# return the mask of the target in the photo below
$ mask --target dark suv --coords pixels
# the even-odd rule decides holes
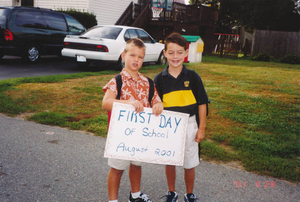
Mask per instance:
[[[79,22],[69,15],[48,9],[21,7],[0,7],[0,59],[5,55],[21,56],[25,59],[31,62],[35,62],[39,59],[41,55],[60,55],[63,47],[63,42],[66,35],[78,35],[85,31],[85,29]]]

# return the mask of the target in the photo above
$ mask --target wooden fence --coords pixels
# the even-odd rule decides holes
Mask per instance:
[[[292,55],[292,54],[300,56],[300,33],[298,32],[292,32],[272,31],[260,30],[256,30],[253,37],[252,52],[252,56],[258,55],[260,53],[266,53],[274,57],[275,58],[281,58],[285,56],[286,55]]]

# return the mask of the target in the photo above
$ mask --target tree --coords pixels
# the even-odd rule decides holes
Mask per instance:
[[[296,6],[296,0],[231,0],[221,0],[221,6],[219,15],[220,23],[220,28],[225,30],[231,27],[236,26],[244,26],[250,29],[272,30],[281,31],[300,31],[300,16]]]
[[[220,3],[219,19],[219,23],[218,32],[230,32],[233,27],[239,27],[244,26],[249,29],[273,30],[280,31],[300,31],[300,0],[190,0],[189,2],[191,5],[204,3],[213,5],[211,6],[217,8]]]

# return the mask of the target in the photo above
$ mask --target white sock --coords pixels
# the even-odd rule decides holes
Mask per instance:
[[[141,192],[140,191],[138,192],[132,193],[132,197],[135,199],[139,197],[140,197]]]
[[[109,200],[109,202],[118,202],[118,200]]]

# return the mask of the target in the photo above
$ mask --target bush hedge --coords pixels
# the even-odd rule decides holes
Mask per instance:
[[[83,11],[80,11],[73,9],[62,10],[64,9],[58,9],[59,12],[65,13],[73,17],[77,20],[87,29],[88,29],[96,25],[97,25],[96,15],[95,14]]]
[[[280,62],[284,63],[293,64],[300,64],[300,57],[296,55],[286,55],[286,56],[280,59]]]
[[[261,53],[253,57],[253,60],[260,61],[267,61],[267,62],[271,61],[272,57],[266,53]]]

